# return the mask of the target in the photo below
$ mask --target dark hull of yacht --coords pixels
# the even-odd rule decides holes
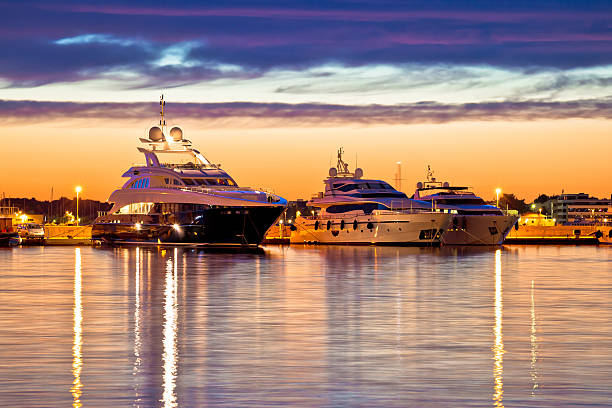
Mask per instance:
[[[140,223],[132,222],[95,222],[92,231],[92,239],[107,244],[119,245],[124,244],[152,244],[156,245],[165,244],[171,245],[236,246],[250,247],[260,245],[268,229],[273,225],[284,210],[284,206],[259,206],[255,207],[231,207],[206,209],[189,214],[189,217],[177,217],[177,223],[164,222],[167,216],[148,217]]]

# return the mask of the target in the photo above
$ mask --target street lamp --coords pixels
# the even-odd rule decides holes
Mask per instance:
[[[76,186],[75,190],[76,192],[76,219],[77,227],[79,224],[79,194],[82,190],[82,187],[80,186]]]
[[[497,206],[499,209],[499,196],[502,190],[500,189],[502,188],[496,188],[495,193],[496,191],[496,196]]]

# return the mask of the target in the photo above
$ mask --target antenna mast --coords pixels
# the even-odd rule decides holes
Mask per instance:
[[[342,158],[342,154],[345,152],[341,146],[338,151],[338,156],[337,169],[338,173],[348,173],[348,164],[343,161]]]
[[[166,122],[164,118],[164,109],[165,103],[164,98],[162,93],[160,100],[160,124],[159,122],[162,132],[163,135],[164,133],[164,127],[166,124]]]

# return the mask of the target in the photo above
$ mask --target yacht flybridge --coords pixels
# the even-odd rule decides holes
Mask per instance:
[[[256,246],[261,243],[267,231],[285,209],[288,201],[265,190],[239,187],[234,179],[218,165],[210,162],[184,138],[182,130],[177,126],[170,128],[169,137],[165,135],[164,103],[162,95],[160,103],[161,108],[159,126],[150,127],[147,137],[139,140],[146,146],[137,148],[145,156],[146,164],[134,166],[122,175],[129,179],[122,187],[111,194],[108,201],[114,204],[109,213],[95,220],[92,232],[93,239],[108,243],[216,245],[225,246]]]
[[[427,201],[434,209],[455,212],[451,226],[442,239],[443,244],[448,245],[501,245],[517,220],[519,216],[507,214],[497,207],[486,204],[482,198],[477,196],[466,187],[458,186],[452,186],[447,182],[441,182],[436,180],[430,167],[428,166],[427,181],[418,183],[413,199]]]
[[[329,169],[329,176],[325,181],[325,191],[312,198],[307,204],[319,209],[318,213],[297,217],[294,223],[290,241],[295,243],[398,245],[439,245],[442,237],[451,222],[451,212],[431,211],[431,204],[407,198],[405,194],[396,190],[387,183],[381,180],[363,179],[363,170],[359,168],[350,173],[348,164],[342,160],[343,149],[338,152],[338,162],[336,168]]]

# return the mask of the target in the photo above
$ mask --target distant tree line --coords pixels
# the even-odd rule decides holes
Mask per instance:
[[[52,222],[55,220],[59,223],[67,221],[65,215],[67,210],[76,216],[76,198],[71,199],[64,197],[60,198],[52,201],[47,200],[41,201],[34,198],[5,198],[1,200],[0,206],[5,207],[15,207],[23,212],[27,214],[41,214],[45,216],[45,222]],[[97,216],[99,211],[109,211],[112,205],[108,203],[89,199],[79,199],[79,215],[82,224],[86,224],[94,220]]]

